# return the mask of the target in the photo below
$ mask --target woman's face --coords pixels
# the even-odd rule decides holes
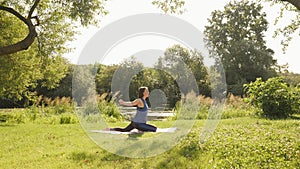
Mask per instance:
[[[146,99],[149,95],[149,90],[146,88],[143,94]]]

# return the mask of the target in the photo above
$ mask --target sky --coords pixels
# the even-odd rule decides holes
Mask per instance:
[[[150,1],[146,0],[111,0],[106,3],[106,8],[110,13],[107,15],[99,18],[100,22],[99,27],[91,26],[87,28],[79,28],[81,34],[76,36],[76,40],[70,43],[70,47],[74,47],[74,51],[64,56],[72,63],[76,64],[85,46],[96,33],[103,28],[113,23],[118,20],[131,15],[147,13],[162,13],[158,8],[152,5]],[[275,51],[274,59],[281,65],[288,63],[288,71],[295,73],[300,73],[300,57],[297,53],[298,47],[297,42],[300,42],[300,38],[299,34],[295,34],[287,49],[286,53],[283,53],[281,43],[282,37],[273,38],[274,32],[276,29],[284,26],[290,23],[290,19],[294,18],[297,14],[289,12],[284,14],[284,16],[277,25],[274,25],[275,18],[279,15],[279,5],[271,6],[268,4],[263,4],[264,8],[263,12],[266,12],[269,25],[268,31],[265,34],[265,39],[267,43],[267,47]],[[172,44],[177,43],[176,40],[164,37],[150,35],[146,35],[148,36],[133,37],[123,41],[117,45],[113,47],[101,62],[101,63],[108,64],[118,63],[122,61],[124,57],[126,58],[146,50],[151,49],[164,50]],[[198,1],[200,0],[186,0],[185,8],[186,10],[182,15],[173,15],[188,22],[198,29],[199,31],[203,32],[206,25],[208,25],[207,20],[210,16],[211,12],[215,10],[222,10],[226,4],[230,2],[230,0]]]

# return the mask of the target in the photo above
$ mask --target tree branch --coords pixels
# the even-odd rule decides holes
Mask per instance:
[[[30,10],[27,18],[31,18],[34,11],[40,1],[41,0],[36,0]]]
[[[22,40],[14,44],[5,46],[4,47],[0,47],[0,56],[11,54],[24,50],[27,50],[32,44],[37,36],[37,33],[33,24],[31,20],[32,18],[32,16],[31,16],[34,10],[40,1],[41,0],[36,0],[33,6],[32,6],[28,15],[28,18],[23,17],[20,13],[9,7],[7,7],[0,5],[0,10],[2,10],[10,13],[15,16],[27,25],[29,32],[27,36]]]
[[[283,1],[288,2],[289,3],[296,7],[299,11],[300,9],[300,0],[280,0]]]

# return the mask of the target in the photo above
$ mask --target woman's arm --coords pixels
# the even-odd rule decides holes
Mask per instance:
[[[120,105],[129,106],[134,106],[139,105],[137,106],[141,107],[143,106],[143,103],[141,101],[140,99],[137,99],[131,102],[126,102],[121,99],[120,98],[119,103]],[[142,104],[142,106],[141,106],[141,102]]]

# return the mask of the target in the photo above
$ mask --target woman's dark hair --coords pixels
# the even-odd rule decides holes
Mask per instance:
[[[138,93],[138,97],[141,98],[144,96],[144,91],[148,88],[146,87],[142,86],[144,87],[140,87]]]

